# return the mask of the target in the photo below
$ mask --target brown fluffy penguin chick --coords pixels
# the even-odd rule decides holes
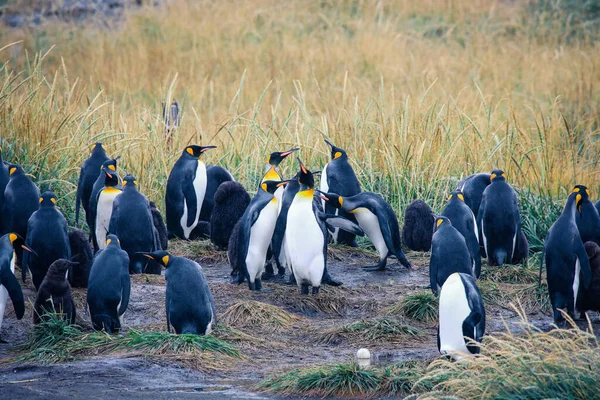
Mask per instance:
[[[72,324],[75,322],[76,314],[75,306],[71,292],[71,288],[67,280],[66,275],[73,263],[65,259],[59,259],[50,265],[49,269],[39,288],[34,307],[34,324],[41,322],[45,314],[55,312],[62,315],[65,320]]]
[[[431,247],[435,218],[430,207],[423,200],[414,200],[407,208],[404,215],[404,222],[402,230],[402,242],[410,249],[416,251],[429,251]]]
[[[591,282],[589,287],[585,290],[584,285],[580,285],[577,300],[576,307],[582,313],[581,317],[585,318],[584,313],[589,310],[599,312],[600,314],[600,247],[595,242],[589,241],[584,244],[586,252],[588,256],[591,270]]]
[[[215,204],[211,215],[210,226],[210,238],[212,243],[220,249],[227,249],[231,235],[235,225],[244,213],[251,200],[250,196],[242,185],[238,182],[230,181],[221,184],[215,193],[214,198]]]

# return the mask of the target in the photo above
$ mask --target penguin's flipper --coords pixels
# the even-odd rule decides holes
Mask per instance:
[[[328,228],[339,228],[358,236],[364,236],[364,231],[356,224],[343,217],[332,214],[327,214],[319,212],[318,217],[325,222]]]
[[[471,339],[475,341],[479,341],[482,339],[478,337],[477,330],[477,326],[481,320],[482,316],[478,311],[472,310],[468,317],[463,321],[462,328],[463,332],[463,336]],[[467,348],[471,354],[475,354],[479,353],[480,349],[477,345],[472,345],[467,344]]]
[[[123,273],[122,272],[121,281],[122,290],[121,295],[121,302],[118,313],[120,317],[127,309],[130,298],[130,277],[127,269],[127,271]]]
[[[583,281],[584,288],[588,289],[591,282],[591,269],[588,257],[582,242],[577,240],[575,246],[575,252],[580,264],[580,268],[581,274]]]
[[[196,221],[196,214],[198,205],[197,202],[197,198],[193,184],[193,180],[183,183],[183,189],[184,201],[187,206],[187,227],[191,227]]]
[[[82,197],[83,185],[83,168],[80,169],[80,174],[78,182],[76,197],[76,208],[75,221],[77,225],[79,220],[80,206]]]
[[[25,309],[24,299],[21,287],[17,279],[13,273],[9,268],[2,268],[0,271],[0,283],[7,290],[13,304],[17,318],[17,319],[21,320],[24,315]]]

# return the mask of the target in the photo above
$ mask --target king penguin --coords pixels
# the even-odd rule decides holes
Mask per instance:
[[[138,190],[138,183],[135,177],[129,174],[123,179],[123,191],[113,199],[112,213],[108,230],[120,238],[121,248],[128,253],[130,262],[129,269],[130,273],[148,273],[161,274],[160,267],[150,270],[146,267],[157,265],[154,263],[148,263],[148,259],[140,252],[150,252],[160,250],[160,246],[153,223],[152,215],[149,202],[145,195]]]
[[[3,234],[5,232],[4,228],[2,211],[4,206],[4,193],[7,185],[10,179],[10,177],[7,165],[4,163],[2,155],[2,148],[0,145],[0,234]]]
[[[8,166],[10,178],[4,193],[3,223],[5,232],[12,232],[26,238],[28,221],[31,216],[39,207],[39,203],[40,193],[39,189],[25,173],[20,165],[12,164]],[[23,254],[21,247],[16,248],[17,260],[17,264],[21,265]]]
[[[469,274],[461,273],[452,273],[441,287],[439,302],[438,351],[442,354],[451,355],[453,359],[460,360],[466,355],[479,353],[480,349],[478,345],[468,342],[473,341],[480,343],[485,332],[485,310],[482,297],[473,277]]]
[[[600,216],[594,205],[589,199],[589,195],[590,193],[587,187],[583,185],[577,185],[574,187],[580,189],[578,193],[580,193],[582,197],[580,208],[580,213],[576,214],[575,219],[583,243],[590,241],[600,244]]]
[[[95,209],[95,216],[92,239],[94,247],[96,251],[102,249],[106,246],[106,237],[112,215],[113,207],[113,203],[116,197],[123,191],[118,188],[119,184],[119,177],[117,173],[112,170],[107,168],[103,168],[103,172],[105,175],[105,186],[98,192]]]
[[[40,207],[37,211],[33,213],[28,222],[27,236],[24,243],[30,248],[35,249],[38,255],[34,257],[25,252],[23,259],[22,272],[23,283],[25,282],[27,269],[31,271],[32,279],[36,290],[39,289],[49,268],[56,260],[61,259],[71,260],[71,251],[67,228],[67,222],[63,214],[56,207],[56,197],[53,192],[47,191],[42,194],[39,200]]]
[[[324,140],[331,147],[331,160],[322,170],[320,185],[320,190],[325,193],[335,193],[345,197],[353,196],[361,192],[360,184],[351,165],[350,165],[346,151],[343,149],[334,145],[329,140]],[[355,237],[352,233],[335,229],[332,234],[333,239],[335,243],[339,243],[354,247],[357,247]],[[325,214],[337,214],[339,210],[323,201],[323,206]],[[342,211],[340,215],[353,222],[357,222],[353,215]]]
[[[313,295],[318,294],[326,266],[327,258],[328,228],[340,228],[362,237],[364,233],[359,226],[345,218],[332,214],[321,213],[314,203],[314,176],[298,159],[300,166],[300,174],[298,179],[299,190],[294,197],[288,211],[284,244],[291,269],[302,294],[307,295],[311,285]]]
[[[282,186],[288,182],[268,180],[261,183],[257,193],[251,201],[239,222],[239,229],[234,246],[229,249],[229,259],[233,269],[238,271],[238,278],[237,283],[241,284],[244,280],[248,281],[249,289],[259,291],[263,288],[261,278],[265,263],[268,248],[271,241],[277,219],[279,206],[274,194],[278,187]]]
[[[353,196],[343,197],[334,193],[325,193],[321,192],[320,198],[324,200],[327,204],[331,205],[343,211],[354,215],[361,229],[368,235],[379,254],[379,261],[377,265],[363,268],[368,271],[381,271],[385,269],[388,257],[393,254],[402,265],[409,269],[413,268],[401,249],[401,242],[400,231],[398,221],[393,209],[380,195],[370,192],[363,192]]]
[[[79,220],[80,207],[82,206],[87,216],[92,189],[98,176],[98,172],[105,161],[110,160],[101,142],[96,142],[91,149],[91,155],[84,162],[81,166],[76,195],[76,209],[75,220],[77,224]]]
[[[430,260],[430,283],[432,292],[437,295],[440,289],[449,276],[456,272],[458,272],[472,275],[474,265],[465,240],[458,230],[454,227],[448,218],[443,216],[436,217],[435,230],[432,240],[432,248]]]
[[[460,190],[455,190],[448,196],[448,202],[441,215],[447,217],[451,222],[453,227],[457,229],[464,237],[470,254],[474,261],[474,266],[473,277],[479,278],[481,270],[481,259],[479,245],[479,239],[476,219],[470,207],[465,202],[465,198],[463,194]]]
[[[90,240],[92,239],[96,218],[98,194],[105,187],[106,177],[105,168],[110,170],[116,173],[119,181],[119,184],[114,188],[121,189],[121,179],[117,172],[117,162],[118,158],[105,160],[100,169],[92,188],[89,199],[88,208],[88,212],[86,212],[86,221],[90,230]]]
[[[476,218],[477,217],[484,191],[491,182],[490,178],[492,174],[488,173],[477,173],[469,176],[460,181],[456,187],[464,194],[465,202],[471,209]]]
[[[518,208],[518,201],[515,191],[506,181],[504,171],[496,169],[492,173],[490,177],[491,184],[484,190],[481,203],[477,217],[478,226],[482,236],[483,245],[490,265],[500,265],[513,263],[513,254],[522,252],[516,247],[521,245],[521,220]]]
[[[588,257],[575,222],[576,213],[581,212],[581,205],[583,198],[580,187],[576,186],[568,197],[562,213],[549,230],[545,240],[540,263],[540,281],[543,263],[546,262],[548,289],[553,310],[555,323],[564,324],[564,318],[559,309],[565,310],[574,320],[575,306],[580,285],[580,279],[582,279],[584,288],[588,288],[591,281],[591,270]]]
[[[4,234],[0,239],[0,329],[2,325],[8,297],[10,297],[14,307],[17,319],[21,320],[24,315],[25,309],[24,299],[21,287],[14,273],[16,258],[15,249],[23,246],[23,239],[18,235],[14,233]],[[29,251],[31,249],[25,248]]]
[[[165,267],[166,293],[166,306],[167,328],[171,333],[171,325],[177,334],[189,334],[204,335],[209,334],[216,325],[217,317],[214,299],[206,278],[199,264],[186,258],[172,255],[165,251],[152,252],[143,254]]]

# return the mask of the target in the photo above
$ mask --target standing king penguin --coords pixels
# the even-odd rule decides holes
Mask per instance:
[[[92,189],[94,184],[94,183],[98,177],[98,172],[101,168],[103,163],[109,159],[101,142],[97,142],[92,147],[90,157],[84,161],[81,167],[80,172],[77,189],[76,200],[76,209],[75,220],[77,224],[79,220],[80,207],[82,206],[87,216]]]
[[[164,251],[143,254],[147,257],[155,261],[166,268],[165,276],[166,284],[166,311],[168,332],[171,332],[171,325],[177,334],[191,334],[204,335],[209,334],[216,325],[217,317],[214,299],[207,281],[199,264],[186,258],[174,256]]]
[[[577,185],[574,187],[580,189],[578,193],[580,193],[582,197],[581,203],[579,207],[580,212],[574,216],[583,243],[590,241],[600,244],[600,216],[596,208],[589,198],[590,193],[587,187],[583,185]]]
[[[521,221],[518,206],[518,201],[515,191],[506,181],[504,171],[496,169],[492,173],[490,177],[491,184],[484,190],[481,203],[477,217],[478,226],[482,236],[483,245],[490,265],[500,265],[513,263],[513,257],[515,253],[522,253],[518,247],[522,245]]]
[[[27,269],[31,270],[32,280],[37,291],[39,289],[49,268],[56,260],[61,259],[71,260],[71,251],[67,228],[67,222],[64,216],[56,207],[56,198],[53,192],[47,191],[42,194],[39,200],[40,207],[37,211],[33,213],[28,222],[27,236],[25,242],[28,247],[36,249],[37,256],[32,256],[28,253],[24,253],[22,269],[22,276],[23,282],[25,282]],[[73,276],[70,268],[69,275]]]
[[[475,263],[474,272],[474,276],[476,279],[480,276],[481,268],[481,259],[479,245],[479,239],[476,219],[470,207],[465,202],[465,198],[463,194],[460,190],[455,190],[449,195],[448,202],[441,215],[447,217],[451,222],[453,227],[457,229],[462,234],[465,239],[469,252]]]
[[[103,172],[105,175],[105,186],[98,192],[95,209],[95,216],[92,239],[95,250],[100,250],[106,247],[106,236],[109,229],[113,208],[113,203],[116,197],[122,193],[122,190],[118,188],[119,184],[119,177],[117,173],[111,169],[103,168]]]
[[[268,180],[261,183],[257,193],[251,201],[239,222],[238,233],[233,246],[229,248],[229,259],[233,269],[238,271],[238,278],[237,283],[241,284],[246,278],[250,290],[262,290],[262,283],[261,278],[265,263],[267,253],[273,234],[278,215],[278,202],[274,194],[278,187],[282,186],[288,182]]]
[[[120,238],[120,244],[122,249],[128,253],[130,262],[129,269],[130,273],[150,273],[161,274],[160,266],[157,270],[148,271],[146,266],[156,265],[153,263],[149,263],[146,257],[140,252],[150,252],[159,250],[160,246],[153,223],[152,215],[148,199],[138,189],[138,184],[136,178],[131,175],[127,175],[123,180],[123,191],[114,199],[109,228],[109,232],[114,234]]]
[[[310,285],[314,294],[318,294],[326,266],[327,258],[328,228],[340,228],[353,233],[355,235],[363,236],[364,232],[354,223],[340,216],[322,213],[313,202],[314,192],[314,176],[298,159],[300,165],[299,190],[294,197],[288,211],[284,244],[291,269],[302,294],[308,295]]]
[[[331,161],[323,167],[320,184],[320,190],[325,193],[335,193],[345,197],[353,196],[361,192],[360,184],[351,165],[350,165],[346,151],[343,149],[334,145],[327,140],[324,141],[331,147]],[[343,244],[354,247],[357,246],[354,234],[338,229],[334,229],[332,235],[334,242]],[[323,201],[323,207],[326,214],[337,214],[339,210]],[[339,215],[353,222],[357,222],[352,214],[342,211]]]
[[[480,349],[478,345],[468,343],[467,338],[480,343],[485,331],[485,311],[482,297],[473,277],[469,274],[461,273],[452,273],[443,285],[440,292],[439,305],[438,349],[441,354],[450,354],[456,361],[467,355],[479,353]]]
[[[104,168],[108,169],[116,173],[119,181],[119,184],[115,187],[118,189],[122,189],[120,184],[121,180],[117,172],[117,162],[118,158],[105,160],[100,169],[92,188],[89,199],[88,208],[88,212],[86,212],[86,221],[90,230],[90,241],[93,234],[96,218],[98,194],[105,187],[106,175],[104,171]]]
[[[401,249],[401,242],[400,231],[398,221],[393,209],[380,195],[369,192],[363,192],[353,196],[343,197],[334,193],[321,193],[320,197],[327,203],[343,211],[354,215],[361,229],[368,235],[379,254],[379,264],[363,268],[368,271],[380,271],[385,270],[387,259],[390,255],[394,255],[402,265],[409,269],[412,267]]]
[[[564,323],[564,318],[559,309],[565,310],[573,319],[579,289],[582,278],[584,288],[588,288],[591,281],[591,270],[588,256],[585,249],[575,222],[576,213],[581,213],[581,205],[583,198],[581,186],[577,185],[568,197],[562,213],[549,230],[545,240],[540,263],[540,282],[543,263],[546,262],[548,289],[553,310],[555,324]]]
[[[21,287],[14,273],[16,257],[15,249],[24,246],[23,239],[18,235],[14,233],[4,234],[0,239],[0,329],[2,325],[8,297],[10,297],[14,307],[16,316],[19,321],[24,316],[25,308],[24,298]],[[29,248],[25,247],[25,250],[31,251]]]

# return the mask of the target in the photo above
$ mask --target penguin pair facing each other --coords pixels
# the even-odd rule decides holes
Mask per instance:
[[[165,276],[166,282],[166,303],[167,329],[171,333],[171,325],[177,334],[195,334],[202,335],[209,334],[216,325],[217,317],[213,296],[207,281],[199,264],[186,258],[174,256],[165,251],[159,251],[151,253],[144,253],[145,256],[157,262],[166,268]]]
[[[24,299],[21,287],[17,279],[14,274],[16,259],[16,249],[24,246],[22,237],[15,233],[9,233],[0,237],[0,328],[1,328],[6,307],[7,299],[10,297],[14,307],[17,319],[21,320],[24,315],[25,309]],[[25,247],[25,250],[31,251],[31,249]]]
[[[56,313],[62,316],[65,320],[71,324],[75,324],[76,314],[76,308],[72,296],[71,287],[67,279],[67,273],[72,267],[72,262],[65,259],[58,259],[51,264],[39,288],[34,305],[34,311],[33,320],[35,325],[46,319],[45,314],[52,313]]]
[[[325,193],[321,192],[320,198],[324,200],[327,204],[335,207],[353,215],[357,221],[360,228],[368,235],[379,254],[379,261],[377,265],[369,267],[362,267],[368,271],[380,271],[385,269],[388,257],[394,255],[402,265],[409,269],[412,267],[410,263],[406,258],[401,248],[400,230],[397,218],[392,208],[380,195],[369,192],[364,192],[348,197],[343,197],[334,193]]]

